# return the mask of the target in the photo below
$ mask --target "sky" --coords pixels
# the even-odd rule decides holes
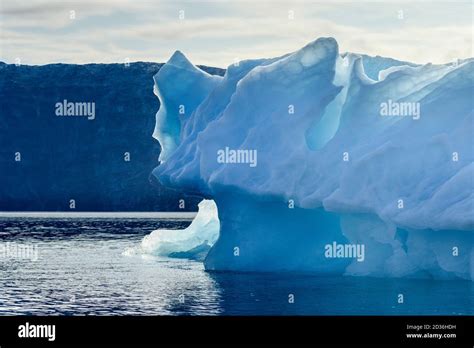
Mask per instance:
[[[33,65],[53,63],[103,63],[135,61],[166,62],[176,49],[182,51],[193,63],[224,68],[242,59],[273,57],[291,52],[320,37],[333,37],[338,41],[340,52],[351,52],[385,56],[417,63],[444,63],[473,56],[473,2],[469,0],[441,1],[437,0],[421,1],[310,1],[278,0],[274,1],[252,0],[223,1],[123,0],[0,0],[0,61]]]

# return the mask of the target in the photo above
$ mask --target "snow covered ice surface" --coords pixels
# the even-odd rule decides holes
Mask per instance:
[[[474,252],[473,247],[474,218],[473,203],[473,111],[474,59],[442,65],[414,65],[379,57],[373,58],[349,53],[341,55],[336,41],[332,38],[321,38],[293,53],[273,59],[248,60],[229,66],[224,77],[213,77],[196,67],[180,52],[175,53],[155,77],[155,91],[161,102],[154,135],[163,147],[162,162],[152,173],[165,185],[198,193],[216,202],[220,224],[219,237],[207,255],[204,266],[209,270],[266,271],[291,271],[385,277],[430,277],[444,279],[473,279]],[[347,254],[328,256],[328,245],[363,246],[364,257],[359,259]],[[379,66],[378,80],[368,78],[365,69],[375,76]],[[193,233],[208,233],[207,227],[200,232],[193,227]]]

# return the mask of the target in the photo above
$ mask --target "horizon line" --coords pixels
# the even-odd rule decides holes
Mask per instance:
[[[197,211],[183,212],[176,211],[172,212],[145,212],[141,211],[129,212],[115,212],[109,211],[105,212],[83,211],[77,211],[73,212],[69,211],[0,211],[0,218],[7,218],[24,217],[35,218],[35,217],[42,218],[62,218],[66,217],[73,218],[120,218],[118,219],[127,218],[147,218],[170,219],[178,218],[185,219],[193,219],[197,215]]]

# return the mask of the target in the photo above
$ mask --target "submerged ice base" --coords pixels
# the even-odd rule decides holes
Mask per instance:
[[[152,173],[164,184],[200,194],[216,202],[220,224],[219,238],[207,255],[204,266],[210,270],[259,271],[293,271],[390,277],[421,277],[473,279],[474,192],[473,114],[474,60],[470,59],[455,64],[418,66],[380,57],[374,58],[352,54],[340,55],[336,40],[323,37],[291,54],[271,59],[249,60],[230,66],[223,78],[213,78],[193,65],[181,53],[177,52],[155,77],[155,90],[163,106],[157,114],[155,134],[164,148],[162,162]],[[362,262],[348,255],[328,257],[328,245],[354,246],[365,252]],[[254,162],[245,157],[218,159],[223,150],[227,153],[255,153]],[[373,75],[382,67],[376,81],[365,74],[365,68]],[[185,115],[179,114],[179,108],[187,110]]]
[[[403,229],[386,223],[373,214],[339,214],[328,212],[321,208],[314,209],[290,208],[287,202],[264,202],[248,196],[227,194],[216,199],[219,207],[220,233],[219,238],[205,259],[205,267],[209,270],[244,271],[295,271],[322,274],[333,274],[359,276],[435,278],[440,279],[472,279],[472,233],[468,231],[443,231]],[[328,257],[326,250],[334,244],[363,246],[362,260],[357,254]],[[457,257],[453,255],[453,247],[458,249]]]

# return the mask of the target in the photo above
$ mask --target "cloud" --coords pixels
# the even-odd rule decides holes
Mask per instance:
[[[37,0],[31,1],[3,1],[0,10],[1,21],[0,28],[0,60],[11,62],[18,56],[25,64],[42,64],[54,62],[80,63],[93,62],[121,62],[125,60],[164,61],[177,49],[183,50],[194,63],[225,67],[237,59],[277,56],[293,51],[320,36],[332,36],[338,40],[341,51],[346,51],[386,56],[422,63],[430,62],[439,63],[472,56],[472,20],[469,14],[470,2],[460,2],[455,5],[446,3],[328,2],[191,2],[113,0],[94,2],[89,0],[68,2]],[[76,11],[76,18],[71,20],[68,13],[72,10]],[[401,7],[405,17],[402,21],[397,16]],[[184,20],[179,19],[180,10],[186,11]],[[289,11],[293,11],[295,19],[288,19]]]

